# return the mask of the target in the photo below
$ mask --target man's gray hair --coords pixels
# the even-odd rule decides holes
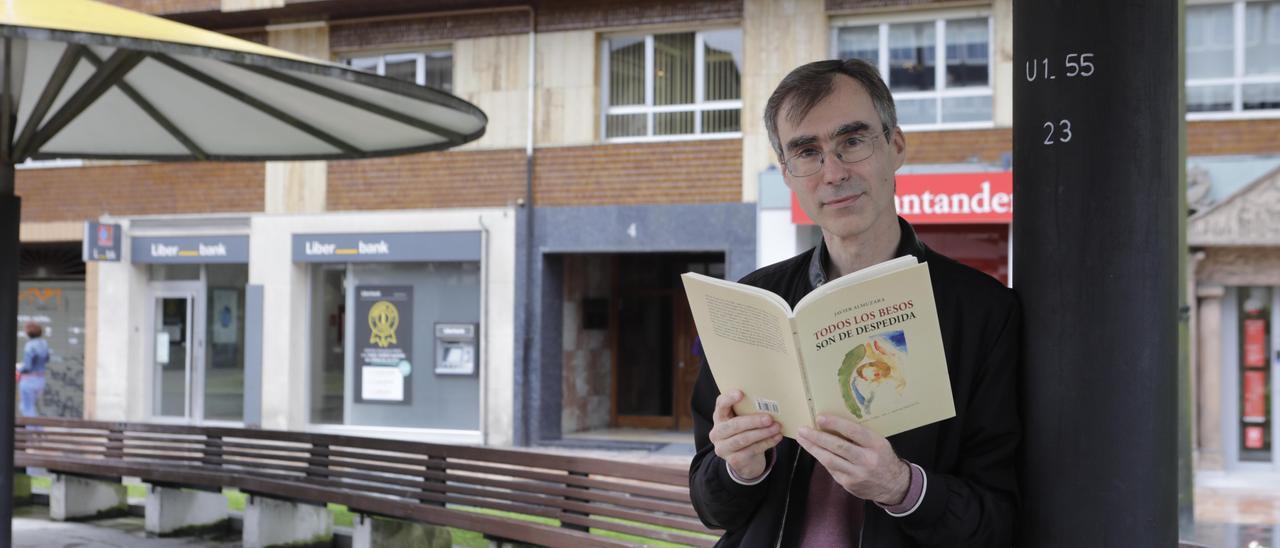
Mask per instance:
[[[791,123],[799,123],[820,102],[833,92],[835,75],[845,75],[860,83],[870,96],[885,131],[897,127],[896,108],[891,93],[874,66],[862,60],[850,59],[846,60],[827,60],[808,63],[793,70],[781,81],[768,100],[764,115],[764,120],[770,141],[780,161],[784,159],[782,147],[778,134],[777,120],[785,104],[790,101],[785,113]]]

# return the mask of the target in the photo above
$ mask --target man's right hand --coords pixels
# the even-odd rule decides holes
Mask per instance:
[[[715,454],[726,461],[730,468],[738,477],[748,480],[757,478],[764,473],[767,465],[765,452],[779,443],[782,439],[781,426],[770,415],[763,413],[737,417],[732,407],[745,396],[739,389],[734,391],[718,396],[713,416],[713,427],[708,436],[715,449]]]

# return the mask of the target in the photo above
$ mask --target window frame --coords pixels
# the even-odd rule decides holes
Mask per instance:
[[[1230,5],[1232,9],[1232,59],[1233,65],[1232,76],[1219,78],[1191,78],[1189,74],[1184,74],[1183,91],[1183,108],[1186,109],[1187,88],[1193,87],[1232,86],[1232,110],[1201,112],[1185,111],[1186,120],[1193,121],[1272,119],[1280,118],[1280,109],[1248,110],[1243,109],[1243,86],[1253,84],[1280,84],[1280,74],[1269,76],[1248,76],[1244,75],[1245,65],[1245,30],[1246,6],[1250,0],[1188,0],[1186,7],[1221,5]],[[1185,49],[1183,53],[1184,63],[1186,54]],[[1182,22],[1185,26],[1190,20]]]
[[[76,168],[85,167],[85,160],[77,158],[71,158],[39,159],[41,160],[27,158],[25,161],[14,166],[16,170],[37,169],[68,168]]]
[[[611,34],[602,37],[599,44],[601,61],[599,130],[602,142],[619,143],[662,142],[742,138],[742,97],[736,100],[705,101],[705,46],[704,33],[728,30],[737,30],[741,40],[742,27],[724,26],[693,29],[685,29]],[[694,32],[694,102],[678,105],[654,105],[654,35],[687,33]],[[619,38],[634,38],[643,33],[645,48],[645,104],[616,106],[610,105],[610,41]],[[654,114],[671,112],[694,112],[694,132],[689,134],[661,135],[654,134]],[[608,137],[608,116],[628,114],[646,114],[646,134],[642,136]],[[732,109],[739,110],[739,132],[702,133],[702,112]],[[739,73],[740,82],[746,82],[741,69]]]
[[[844,28],[873,26],[877,28],[878,38],[878,58],[876,64],[887,85],[891,85],[887,68],[889,64],[888,27],[895,24],[933,22],[935,35],[935,77],[936,89],[929,91],[891,92],[896,104],[906,100],[934,99],[936,108],[935,122],[923,124],[898,124],[905,131],[925,131],[991,129],[996,127],[995,80],[995,21],[989,9],[935,11],[889,16],[858,16],[832,17],[829,35],[829,53],[832,59],[839,58],[839,31]],[[987,23],[987,86],[946,89],[946,21],[951,20],[984,18]],[[943,122],[943,100],[967,97],[990,97],[992,104],[991,119],[987,121]]]
[[[425,46],[411,50],[402,50],[378,52],[354,52],[345,54],[340,57],[339,62],[353,69],[365,71],[385,77],[386,73],[386,65],[388,61],[396,62],[415,60],[415,85],[439,89],[453,94],[453,89],[446,90],[429,85],[425,82],[426,76],[426,59],[433,54],[447,53],[450,60],[450,88],[456,81],[456,57],[451,46]],[[370,63],[376,61],[372,70],[360,68],[356,62]]]

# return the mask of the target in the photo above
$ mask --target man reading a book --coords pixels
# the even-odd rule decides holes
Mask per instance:
[[[795,69],[779,85],[767,103],[764,120],[787,183],[806,213],[821,227],[823,238],[815,248],[747,275],[741,282],[773,291],[795,306],[801,297],[830,280],[896,257],[912,255],[929,265],[956,416],[886,438],[844,417],[819,417],[817,429],[802,428],[797,439],[783,438],[778,424],[766,413],[737,416],[732,408],[744,395],[732,386],[717,386],[708,366],[703,365],[692,400],[697,451],[689,473],[694,506],[707,526],[726,529],[721,546],[857,546],[878,548],[903,546],[1000,547],[1012,544],[1017,504],[1015,456],[1021,437],[1015,389],[1021,312],[1012,291],[988,276],[934,252],[918,240],[911,225],[895,214],[895,173],[905,162],[908,142],[897,124],[894,100],[875,67],[859,60],[814,62]]]

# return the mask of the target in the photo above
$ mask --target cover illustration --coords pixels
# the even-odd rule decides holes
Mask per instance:
[[[837,372],[838,381],[846,407],[855,417],[862,419],[865,415],[871,416],[878,407],[872,407],[878,399],[881,403],[880,407],[885,407],[885,402],[900,404],[907,383],[902,369],[906,364],[907,351],[905,333],[899,330],[874,336],[863,344],[859,344],[846,353]]]

